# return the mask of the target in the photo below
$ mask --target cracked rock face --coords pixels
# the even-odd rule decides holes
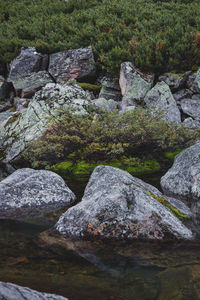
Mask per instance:
[[[174,99],[169,87],[166,83],[162,82],[158,82],[147,94],[145,97],[144,101],[146,104],[148,108],[152,108],[152,110],[156,112],[160,111],[164,114],[163,115],[162,119],[172,122],[181,122],[181,115],[176,103],[175,99]]]
[[[80,238],[96,238],[113,240],[124,239],[147,239],[151,240],[176,239],[192,239],[194,234],[184,225],[170,209],[154,198],[163,196],[157,189],[139,179],[133,177],[128,173],[119,169],[107,166],[98,166],[92,174],[84,194],[82,201],[75,206],[67,210],[60,218],[55,227],[58,232],[65,237]],[[169,203],[178,209],[182,213],[191,216],[190,210],[180,201],[174,199],[166,198]]]
[[[86,48],[81,48],[72,50],[68,50],[56,53],[50,55],[49,66],[49,70],[48,70],[51,75],[56,81],[56,82],[60,83],[67,80],[71,78],[73,78],[77,79],[90,77],[94,76],[95,72],[94,59],[92,49],[90,46]]]
[[[15,218],[19,219],[25,217],[38,217],[45,213],[62,208],[63,207],[68,206],[75,202],[76,198],[72,191],[68,188],[63,179],[58,175],[50,171],[42,170],[36,170],[27,168],[23,168],[16,171],[9,176],[5,179],[0,182],[0,218]]]
[[[27,287],[23,287],[10,283],[0,282],[0,300],[68,300],[67,298],[53,294],[43,293],[33,290]]]
[[[0,124],[0,147],[5,153],[5,161],[11,161],[21,153],[29,143],[37,139],[43,135],[47,128],[48,120],[49,116],[57,117],[65,111],[70,109],[74,111],[74,113],[79,113],[83,114],[88,112],[86,110],[90,103],[90,96],[82,88],[77,85],[64,85],[49,83],[42,90],[38,91],[30,102],[26,111],[20,113],[18,112],[14,114],[9,118]]]
[[[200,143],[197,143],[178,154],[175,159],[172,167],[168,171],[161,179],[161,186],[166,194],[172,196],[177,197],[186,201],[190,205],[192,210],[199,215],[200,209]]]

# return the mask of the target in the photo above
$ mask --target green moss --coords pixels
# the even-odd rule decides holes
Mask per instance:
[[[11,107],[10,110],[10,112],[15,112],[16,111],[15,107]]]
[[[61,175],[68,173],[70,173],[71,172],[73,163],[70,161],[67,161],[59,163],[52,167],[52,171],[53,171]]]
[[[155,196],[154,194],[147,190],[146,191],[147,193],[156,200],[170,209],[180,220],[185,220],[190,218],[187,215],[183,214],[175,207],[168,202],[168,200],[163,197],[159,196],[160,197]]]
[[[183,148],[181,151],[179,148],[179,150],[172,152],[164,152],[164,157],[173,162],[177,154],[178,155],[182,150],[183,152]]]
[[[87,90],[95,92],[100,92],[100,91],[102,87],[102,85],[96,85],[88,83],[77,83],[77,85],[78,85],[85,90]]]

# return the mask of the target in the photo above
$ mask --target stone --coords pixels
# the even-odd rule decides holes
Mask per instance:
[[[119,83],[117,78],[105,77],[104,76],[100,82],[102,85],[102,87],[100,91],[99,98],[103,98],[108,100],[111,99],[117,101],[121,101],[122,96],[121,93]]]
[[[190,117],[186,118],[183,122],[184,126],[190,129],[196,129],[200,127],[200,120],[195,120]]]
[[[189,99],[184,99],[180,101],[181,110],[187,115],[191,117],[196,120],[200,120],[200,98],[199,100]]]
[[[18,97],[27,98],[31,98],[34,94],[48,83],[53,83],[53,81],[51,77],[48,73],[47,71],[40,71],[36,73],[31,73],[31,74],[17,79],[13,82],[16,93],[16,94]]]
[[[45,213],[51,212],[70,205],[75,202],[76,198],[72,191],[68,188],[64,181],[60,176],[53,172],[44,170],[36,170],[27,168],[23,168],[16,171],[0,182],[0,219],[9,218],[20,219],[26,217],[39,217]]]
[[[173,92],[173,96],[176,102],[178,102],[183,99],[187,98],[191,98],[193,94],[191,90],[187,89],[183,89],[178,91],[174,93]]]
[[[36,291],[27,287],[24,287],[13,284],[12,283],[0,282],[0,299],[3,300],[68,300],[67,298],[53,294],[44,293]]]
[[[10,66],[10,70],[9,72],[7,82],[11,81],[12,82],[20,78],[25,77],[30,74],[36,72],[47,70],[48,61],[48,57],[47,55],[43,55],[37,52],[35,48],[36,47],[22,47],[19,56],[18,56],[11,62]]]
[[[121,66],[119,84],[120,84],[121,92],[122,96],[126,96],[126,98],[130,98],[130,102],[131,101],[141,102],[144,98],[148,91],[152,88],[154,80],[154,75],[152,74],[144,74],[142,73],[137,69],[135,67],[131,62],[125,62],[121,64]]]
[[[161,179],[161,186],[165,194],[174,197],[184,200],[190,206],[194,213],[199,215],[200,211],[200,151],[200,143],[197,143],[183,151],[175,157],[173,165]]]
[[[115,111],[113,110],[117,109],[117,102],[112,99],[107,100],[103,98],[99,98],[92,101],[92,102],[95,106],[96,107],[101,110],[109,112]]]
[[[175,92],[176,91],[183,88],[186,84],[187,80],[189,76],[193,72],[189,71],[184,74],[169,73],[165,73],[159,76],[158,80],[164,82],[170,87],[171,91]]]
[[[93,77],[95,74],[94,58],[91,46],[90,46],[86,48],[81,48],[72,50],[68,50],[56,53],[50,55],[49,64],[49,72],[51,75],[56,81],[56,82],[61,83],[66,81],[71,78],[80,79],[85,79],[89,77]]]
[[[126,96],[124,96],[121,103],[121,111],[123,112],[127,112],[133,110],[138,106],[136,102],[136,101],[133,100]]]
[[[76,239],[90,239],[92,238],[112,240],[124,240],[143,239],[147,240],[184,239],[192,239],[193,235],[190,229],[187,228],[172,210],[167,205],[172,202],[171,198],[166,198],[154,187],[150,185],[122,170],[108,166],[98,166],[94,170],[88,183],[83,197],[80,203],[68,209],[60,218],[55,226],[55,230],[64,237],[68,237]],[[191,215],[190,210],[180,201],[173,199],[173,204],[170,204],[188,219]],[[165,204],[162,204],[158,201],[165,201]]]
[[[3,76],[0,76],[0,100],[4,100],[12,98],[14,95],[14,91],[12,83],[7,82]]]
[[[1,112],[0,113],[0,124],[6,120],[11,117],[12,113],[8,110],[7,111]]]
[[[25,111],[27,108],[30,101],[30,99],[15,97],[14,100],[14,106],[16,110],[16,111],[21,112]]]
[[[87,92],[77,85],[73,85],[49,83],[39,91],[35,95],[29,104],[27,110],[14,113],[7,121],[0,123],[0,149],[4,149],[5,153],[5,162],[8,162],[14,159],[21,154],[29,143],[41,137],[47,129],[49,119],[48,118],[53,116],[58,117],[64,112],[69,110],[75,113],[83,114],[87,114],[87,109],[90,105],[90,97]]]
[[[161,118],[164,120],[172,122],[177,122],[177,123],[181,122],[181,115],[179,110],[168,85],[166,83],[162,82],[158,82],[147,94],[145,97],[144,101],[147,107],[148,108],[152,109],[152,113],[156,112],[156,113],[160,111],[163,115]]]

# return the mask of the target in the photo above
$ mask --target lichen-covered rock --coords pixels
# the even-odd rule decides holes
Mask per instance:
[[[34,94],[48,83],[53,83],[53,81],[50,75],[45,71],[40,71],[36,73],[31,73],[31,74],[24,77],[21,77],[17,79],[13,82],[17,96],[24,98],[31,98]]]
[[[186,219],[191,216],[191,212],[184,204],[177,200],[164,197],[157,189],[139,179],[133,177],[128,173],[119,169],[107,166],[98,166],[93,172],[85,191],[84,196],[81,202],[75,206],[67,210],[60,218],[55,227],[58,232],[65,237],[82,238],[118,239],[147,239],[152,240],[161,239],[192,239],[194,234],[182,223],[178,216]]]
[[[186,149],[176,156],[172,167],[168,171],[161,179],[161,186],[165,193],[166,194],[172,196],[177,197],[186,201],[190,205],[194,212],[199,214],[200,210],[200,150],[200,143],[196,143],[196,144]]]
[[[190,117],[186,118],[183,122],[184,126],[190,129],[196,129],[196,128],[200,127],[200,120],[195,120]]]
[[[81,79],[94,76],[95,72],[94,59],[92,49],[90,45],[89,47],[76,49],[72,50],[68,50],[56,53],[50,55],[49,64],[49,72],[58,83],[65,81],[66,81],[71,78],[80,79]]]
[[[122,96],[126,96],[126,98],[131,98],[129,99],[135,102],[136,101],[141,102],[144,98],[148,91],[152,88],[154,79],[154,75],[152,74],[144,74],[142,73],[137,69],[135,67],[131,62],[125,62],[121,64],[120,77],[119,82],[121,90]]]
[[[5,111],[1,112],[0,113],[0,124],[6,120],[11,117],[12,113],[8,110]]]
[[[44,293],[33,290],[27,287],[24,287],[13,284],[12,283],[0,282],[0,300],[68,300],[67,298],[53,294]]]
[[[200,93],[200,67],[197,72],[190,75],[187,81],[187,87],[194,93]]]
[[[3,149],[6,155],[5,161],[11,161],[21,153],[29,143],[37,139],[43,135],[47,128],[48,121],[48,117],[61,115],[64,111],[71,110],[75,113],[87,114],[86,108],[90,105],[90,95],[77,85],[64,85],[49,83],[45,87],[38,91],[30,102],[26,111],[17,112],[4,122],[0,123],[0,149]]]
[[[150,108],[155,112],[161,111],[163,115],[162,118],[163,119],[167,121],[176,122],[181,122],[181,117],[180,112],[174,99],[169,87],[166,83],[162,82],[158,82],[147,94],[145,97],[144,102],[145,102],[147,107]]]
[[[184,87],[189,76],[189,75],[193,72],[189,71],[184,74],[169,73],[165,73],[159,76],[159,81],[162,81],[166,83],[170,88],[173,92],[174,92]]]
[[[193,118],[193,119],[200,120],[200,98],[199,100],[191,99],[184,99],[180,101],[181,108],[184,113],[189,116]]]
[[[68,206],[75,202],[76,197],[73,193],[67,186],[62,178],[58,175],[50,171],[42,170],[36,170],[27,168],[23,168],[16,171],[9,176],[0,183],[0,218],[13,218],[34,217],[32,216],[38,217],[45,213],[62,208],[63,207]]]
[[[99,98],[92,101],[92,102],[95,106],[96,107],[101,110],[109,112],[115,111],[113,110],[117,109],[117,102],[112,99],[107,100],[103,98]]]
[[[8,77],[8,81],[14,82],[18,79],[26,76],[32,74],[30,73],[42,71],[47,69],[48,61],[48,57],[49,56],[38,53],[34,47],[27,47],[29,48],[22,47],[19,56],[18,56],[12,61],[10,65],[10,69]]]
[[[193,94],[191,90],[187,89],[182,89],[178,91],[174,93],[173,92],[173,96],[176,101],[177,102],[178,102],[183,99],[187,98],[191,98]]]
[[[100,90],[99,98],[103,98],[108,100],[111,99],[116,101],[120,101],[122,97],[118,80],[117,78],[103,77],[101,81],[100,81],[102,85],[101,92]]]

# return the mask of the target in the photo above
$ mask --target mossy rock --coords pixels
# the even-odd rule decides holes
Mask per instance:
[[[77,83],[77,85],[78,85],[85,90],[91,91],[95,93],[101,92],[100,91],[102,87],[102,85],[98,85],[87,83]]]

